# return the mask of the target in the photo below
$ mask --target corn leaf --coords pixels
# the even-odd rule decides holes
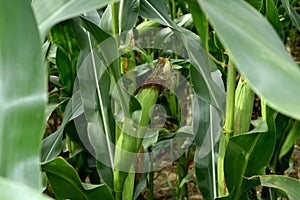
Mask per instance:
[[[73,91],[73,86],[76,75],[76,65],[79,54],[79,48],[77,43],[75,39],[75,33],[73,30],[73,20],[68,20],[70,21],[65,21],[58,24],[53,27],[50,31],[50,36],[53,43],[57,45],[56,58],[56,64],[59,75],[60,80],[63,85],[64,89],[68,96],[71,96]]]
[[[281,1],[284,6],[284,7],[286,10],[291,19],[297,28],[299,31],[300,29],[300,17],[299,15],[294,8],[290,5],[288,0],[281,0]]]
[[[300,107],[299,103],[300,93],[300,71],[298,67],[287,52],[280,39],[268,21],[253,8],[243,1],[239,0],[226,1],[210,0],[198,0],[198,2],[208,17],[215,30],[216,30],[221,41],[231,54],[238,70],[244,75],[249,84],[256,93],[265,99],[271,107],[285,114],[294,118],[300,119]],[[276,87],[276,92],[273,91]]]
[[[42,165],[42,171],[45,172],[53,190],[53,191],[58,199],[74,199],[93,200],[101,197],[101,198],[110,200],[114,199],[113,198],[112,194],[108,188],[105,184],[99,185],[94,185],[82,183],[75,169],[62,158],[59,157],[51,161]]]
[[[140,0],[122,0],[120,1],[119,16],[119,29],[120,33],[127,31],[133,28],[137,20],[139,14],[140,4]]]
[[[284,141],[280,150],[279,159],[281,160],[294,146],[295,142],[300,135],[300,123],[299,121],[295,121],[297,122],[294,122],[292,127],[287,136],[285,135]]]
[[[273,27],[276,31],[282,40],[284,39],[284,33],[283,29],[278,12],[277,8],[275,4],[274,0],[266,0],[264,4],[265,4],[264,9],[264,13],[266,17],[272,25]]]
[[[119,78],[117,61],[113,62],[117,57],[118,55],[116,43],[112,36],[104,31],[99,27],[85,18],[81,18],[84,26],[89,32],[90,36],[88,35],[90,47],[92,47],[92,36],[96,45],[98,45],[97,52],[92,49],[85,55],[85,59],[82,63],[78,72],[78,83],[84,109],[85,116],[88,124],[87,128],[88,138],[86,138],[91,144],[94,150],[91,152],[97,159],[97,168],[98,172],[111,189],[113,189],[113,173],[111,168],[113,165],[113,145],[115,141],[115,124],[112,114],[111,104],[112,100],[110,94],[111,77],[107,70],[108,69],[113,69],[108,66],[112,65],[114,70],[115,78]],[[104,48],[109,44],[111,48]],[[101,59],[99,56],[101,53]]]
[[[47,32],[51,27],[57,23],[62,21],[79,15],[97,8],[100,8],[108,4],[118,0],[92,0],[88,1],[84,0],[56,0],[52,1],[46,0],[35,0],[32,5],[38,24],[39,29],[41,37],[44,38]]]
[[[58,129],[53,133],[49,136],[44,139],[42,143],[42,153],[41,160],[42,162],[46,162],[53,159],[61,153],[63,147],[62,145],[62,141],[64,129],[67,124],[72,120],[76,118],[83,113],[83,108],[80,97],[80,93],[76,92],[68,103],[65,110],[64,115],[64,117],[62,123]]]
[[[275,146],[275,142],[276,137],[275,132],[275,119],[276,113],[271,109],[267,107],[266,111],[264,112],[266,121],[262,121],[255,129],[250,132],[240,135],[231,137],[229,140],[226,151],[224,161],[224,171],[226,183],[230,195],[230,199],[243,199],[246,191],[253,187],[257,186],[259,184],[257,181],[245,179],[245,177],[250,177],[255,175],[264,173],[264,167],[266,167],[271,159]]]
[[[1,91],[0,104],[0,176],[15,180],[38,190],[41,187],[39,174],[40,144],[43,132],[44,124],[44,111],[46,102],[45,69],[42,59],[40,39],[33,12],[30,5],[29,1],[17,1],[0,1],[0,30],[1,34],[0,41],[0,91]],[[17,191],[11,191],[12,194]],[[3,192],[1,187],[1,193]]]
[[[0,199],[18,200],[22,199],[23,200],[50,200],[50,198],[41,194],[40,191],[36,190],[34,190],[31,188],[16,181],[10,180],[12,179],[8,179],[1,177],[0,178],[0,186],[1,190],[0,195]]]
[[[260,180],[262,186],[269,187],[281,190],[285,195],[288,199],[293,200],[298,200],[300,197],[299,190],[300,186],[300,182],[296,179],[291,178],[289,177],[277,175],[261,175],[263,176],[258,176]]]
[[[195,112],[196,114],[193,118],[193,122],[194,130],[198,130],[195,137],[196,150],[194,159],[195,163],[195,168],[197,184],[201,192],[203,199],[214,199],[216,196],[216,174],[215,165],[216,161],[212,154],[214,154],[216,141],[218,141],[220,130],[219,122],[217,118],[216,111],[206,102],[200,98],[198,98],[198,104],[195,105]]]

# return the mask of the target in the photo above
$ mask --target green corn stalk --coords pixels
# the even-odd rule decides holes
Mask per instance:
[[[234,119],[235,99],[236,77],[236,70],[233,61],[231,57],[229,57],[228,69],[227,82],[227,92],[226,113],[226,117],[224,129],[224,134],[221,135],[220,142],[219,150],[218,167],[218,190],[219,196],[223,196],[227,195],[228,192],[226,186],[224,174],[224,160],[227,144],[234,131]]]
[[[152,107],[155,105],[159,95],[166,88],[171,88],[175,83],[175,79],[173,75],[172,65],[169,59],[165,58],[159,58],[158,63],[155,67],[154,71],[151,74],[147,79],[144,84],[139,90],[135,97],[139,103],[141,107],[141,112],[138,124],[139,125],[135,132],[135,136],[131,133],[130,135],[124,131],[129,130],[133,130],[125,126],[131,126],[131,119],[125,119],[124,124],[123,131],[122,131],[116,144],[116,147],[114,163],[115,167],[117,166],[124,165],[130,166],[134,161],[133,157],[128,158],[124,152],[125,151],[127,152],[138,153],[142,143],[144,134],[151,119],[152,111]],[[121,171],[115,168],[114,173],[114,181],[115,199],[118,200],[122,199],[123,192],[134,192],[132,191],[123,191],[125,182],[128,176],[128,172]]]
[[[234,113],[235,118],[234,123],[234,135],[236,135],[247,132],[249,131],[252,114],[254,98],[254,93],[251,89],[246,80],[245,80],[241,77],[235,92],[235,115]]]

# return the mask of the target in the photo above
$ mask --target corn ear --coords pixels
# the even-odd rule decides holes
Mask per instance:
[[[125,166],[132,169],[132,165],[135,161],[135,158],[133,157],[128,158],[128,154],[123,153],[126,152],[138,153],[142,143],[144,134],[151,119],[152,111],[153,106],[156,104],[159,94],[167,87],[172,87],[175,80],[172,75],[172,69],[171,62],[166,58],[159,58],[158,63],[154,70],[144,84],[138,91],[135,97],[140,104],[141,108],[141,112],[138,124],[139,125],[135,131],[135,136],[132,135],[125,132],[127,130],[132,130],[132,128],[126,128],[126,126],[131,126],[131,119],[125,119],[123,131],[121,133],[117,142],[116,147],[114,162],[115,167],[114,174],[114,181],[115,199],[122,199],[122,194],[124,186],[125,181],[128,175],[128,172],[120,171],[119,168],[121,166]]]
[[[245,80],[241,77],[235,92],[235,118],[234,123],[235,121],[234,130],[234,135],[236,135],[247,132],[249,131],[252,114],[254,98],[254,93],[251,89],[246,80]]]

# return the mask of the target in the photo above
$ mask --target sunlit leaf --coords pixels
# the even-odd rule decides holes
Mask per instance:
[[[244,75],[252,88],[257,94],[266,99],[268,104],[275,109],[289,116],[300,119],[300,107],[299,103],[300,95],[300,71],[298,67],[287,52],[284,46],[274,30],[267,20],[255,10],[243,1],[239,0],[233,0],[229,2],[225,1],[211,0],[198,0],[199,4],[207,15],[211,23],[217,32],[221,41],[231,54],[239,71]],[[276,87],[276,92],[273,91]]]
[[[99,185],[94,185],[83,183],[81,181],[78,174],[75,169],[62,158],[58,157],[52,161],[42,165],[42,171],[45,172],[53,190],[53,191],[58,199],[76,199],[93,200],[98,198],[109,199],[113,200],[112,194],[108,188],[105,184]]]
[[[62,21],[79,15],[94,9],[100,8],[108,4],[118,0],[88,0],[90,1],[82,0],[34,0],[32,5],[35,13],[35,16],[37,20],[40,32],[42,39],[46,34],[47,30],[51,28],[55,24]]]
[[[284,176],[276,175],[261,175],[263,176],[258,176],[260,180],[262,186],[268,187],[280,190],[281,191],[291,200],[298,200],[300,197],[299,191],[300,185],[300,184],[299,180]]]
[[[45,196],[47,195],[42,195],[40,191],[38,190],[34,190],[26,185],[24,185],[20,183],[17,181],[13,181],[9,179],[6,179],[2,177],[0,177],[0,199],[18,200],[22,199],[23,200],[49,200],[51,199]]]
[[[0,1],[0,30],[1,34],[0,41],[0,91],[1,91],[0,104],[0,176],[9,178],[37,189],[41,188],[39,177],[40,141],[42,137],[44,125],[44,110],[46,102],[46,73],[42,58],[41,44],[35,19],[29,1],[13,1]]]

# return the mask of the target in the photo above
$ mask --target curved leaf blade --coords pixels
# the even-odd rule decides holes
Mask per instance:
[[[224,171],[226,182],[227,187],[233,199],[237,199],[242,198],[246,191],[252,187],[258,185],[257,181],[253,180],[248,180],[244,177],[251,177],[251,176],[263,173],[262,169],[267,166],[271,158],[274,151],[275,145],[275,119],[276,113],[271,110],[267,109],[267,116],[266,121],[262,121],[257,127],[250,132],[235,136],[231,137],[229,140],[226,151],[224,161]]]
[[[50,198],[41,194],[39,190],[34,190],[31,188],[16,181],[14,181],[0,177],[0,199],[4,199],[17,200],[21,199],[24,200],[49,200]]]
[[[284,7],[286,10],[291,19],[297,28],[299,31],[300,29],[300,17],[298,13],[296,11],[290,4],[288,0],[281,0],[281,1],[284,6]]]
[[[45,69],[43,65],[40,39],[36,23],[29,1],[22,1],[15,0],[11,1],[0,1],[0,30],[1,34],[0,41],[0,93],[1,91],[0,103],[0,176],[9,178],[37,189],[40,188],[39,172],[40,144],[43,132],[44,118],[44,110],[46,102]]]
[[[120,1],[119,18],[119,29],[120,33],[127,31],[133,28],[137,20],[139,12],[140,6],[140,0],[122,0],[124,1]]]
[[[118,72],[118,64],[115,60],[118,54],[116,42],[112,36],[104,31],[99,27],[85,18],[81,18],[84,27],[89,31],[97,46],[96,50],[90,49],[90,51],[87,55],[79,70],[77,79],[82,100],[85,114],[88,125],[87,129],[89,140],[94,150],[93,154],[97,159],[97,170],[103,180],[108,184],[110,188],[113,188],[113,172],[111,168],[114,154],[112,144],[115,140],[115,122],[112,114],[110,88],[112,78],[106,69],[111,70],[117,80],[120,75]],[[110,48],[107,47],[109,43]]]
[[[83,183],[81,181],[78,174],[75,169],[62,158],[58,157],[52,161],[42,165],[42,169],[46,174],[49,181],[53,189],[55,194],[58,199],[78,199],[91,200],[101,198],[110,200],[114,200],[112,194],[108,188],[105,184],[99,185],[94,185]]]
[[[140,2],[141,4],[140,11],[143,16],[158,22],[166,26],[173,27],[177,25],[169,18],[168,11],[165,1],[146,0],[141,0]]]
[[[59,22],[79,15],[85,12],[87,12],[97,8],[100,8],[110,3],[117,1],[118,0],[88,0],[90,1],[82,0],[57,0],[53,1],[45,0],[35,0],[32,5],[39,27],[40,33],[43,39],[44,35],[45,36],[48,29],[55,24]]]
[[[219,124],[219,117],[215,109],[211,106],[205,101],[198,97],[198,104],[195,105],[196,113],[193,119],[193,123],[194,127],[197,126],[197,133],[195,138],[196,150],[194,158],[195,164],[195,168],[197,184],[201,192],[203,199],[215,199],[217,191],[216,190],[216,159],[214,156],[216,144],[219,139],[219,135],[221,128]]]
[[[79,92],[75,92],[70,100],[67,105],[64,113],[64,117],[62,123],[58,129],[53,133],[49,136],[44,139],[42,145],[42,153],[41,160],[42,162],[46,162],[53,159],[61,153],[63,147],[62,146],[62,139],[65,126],[72,120],[76,118],[80,115],[83,114],[83,106],[81,100],[80,94]]]
[[[300,198],[299,190],[300,186],[300,182],[297,180],[289,177],[277,175],[261,175],[263,176],[259,176],[260,180],[262,186],[274,188],[283,191],[290,200],[296,200]]]
[[[289,116],[300,119],[300,107],[299,103],[300,95],[300,71],[298,67],[287,52],[276,33],[266,19],[245,2],[238,0],[233,0],[229,2],[225,1],[211,0],[198,0],[198,2],[208,17],[211,23],[218,33],[221,41],[231,54],[239,70],[246,78],[253,90],[258,94],[267,100],[268,104],[275,109]],[[276,92],[273,91],[276,87]]]

